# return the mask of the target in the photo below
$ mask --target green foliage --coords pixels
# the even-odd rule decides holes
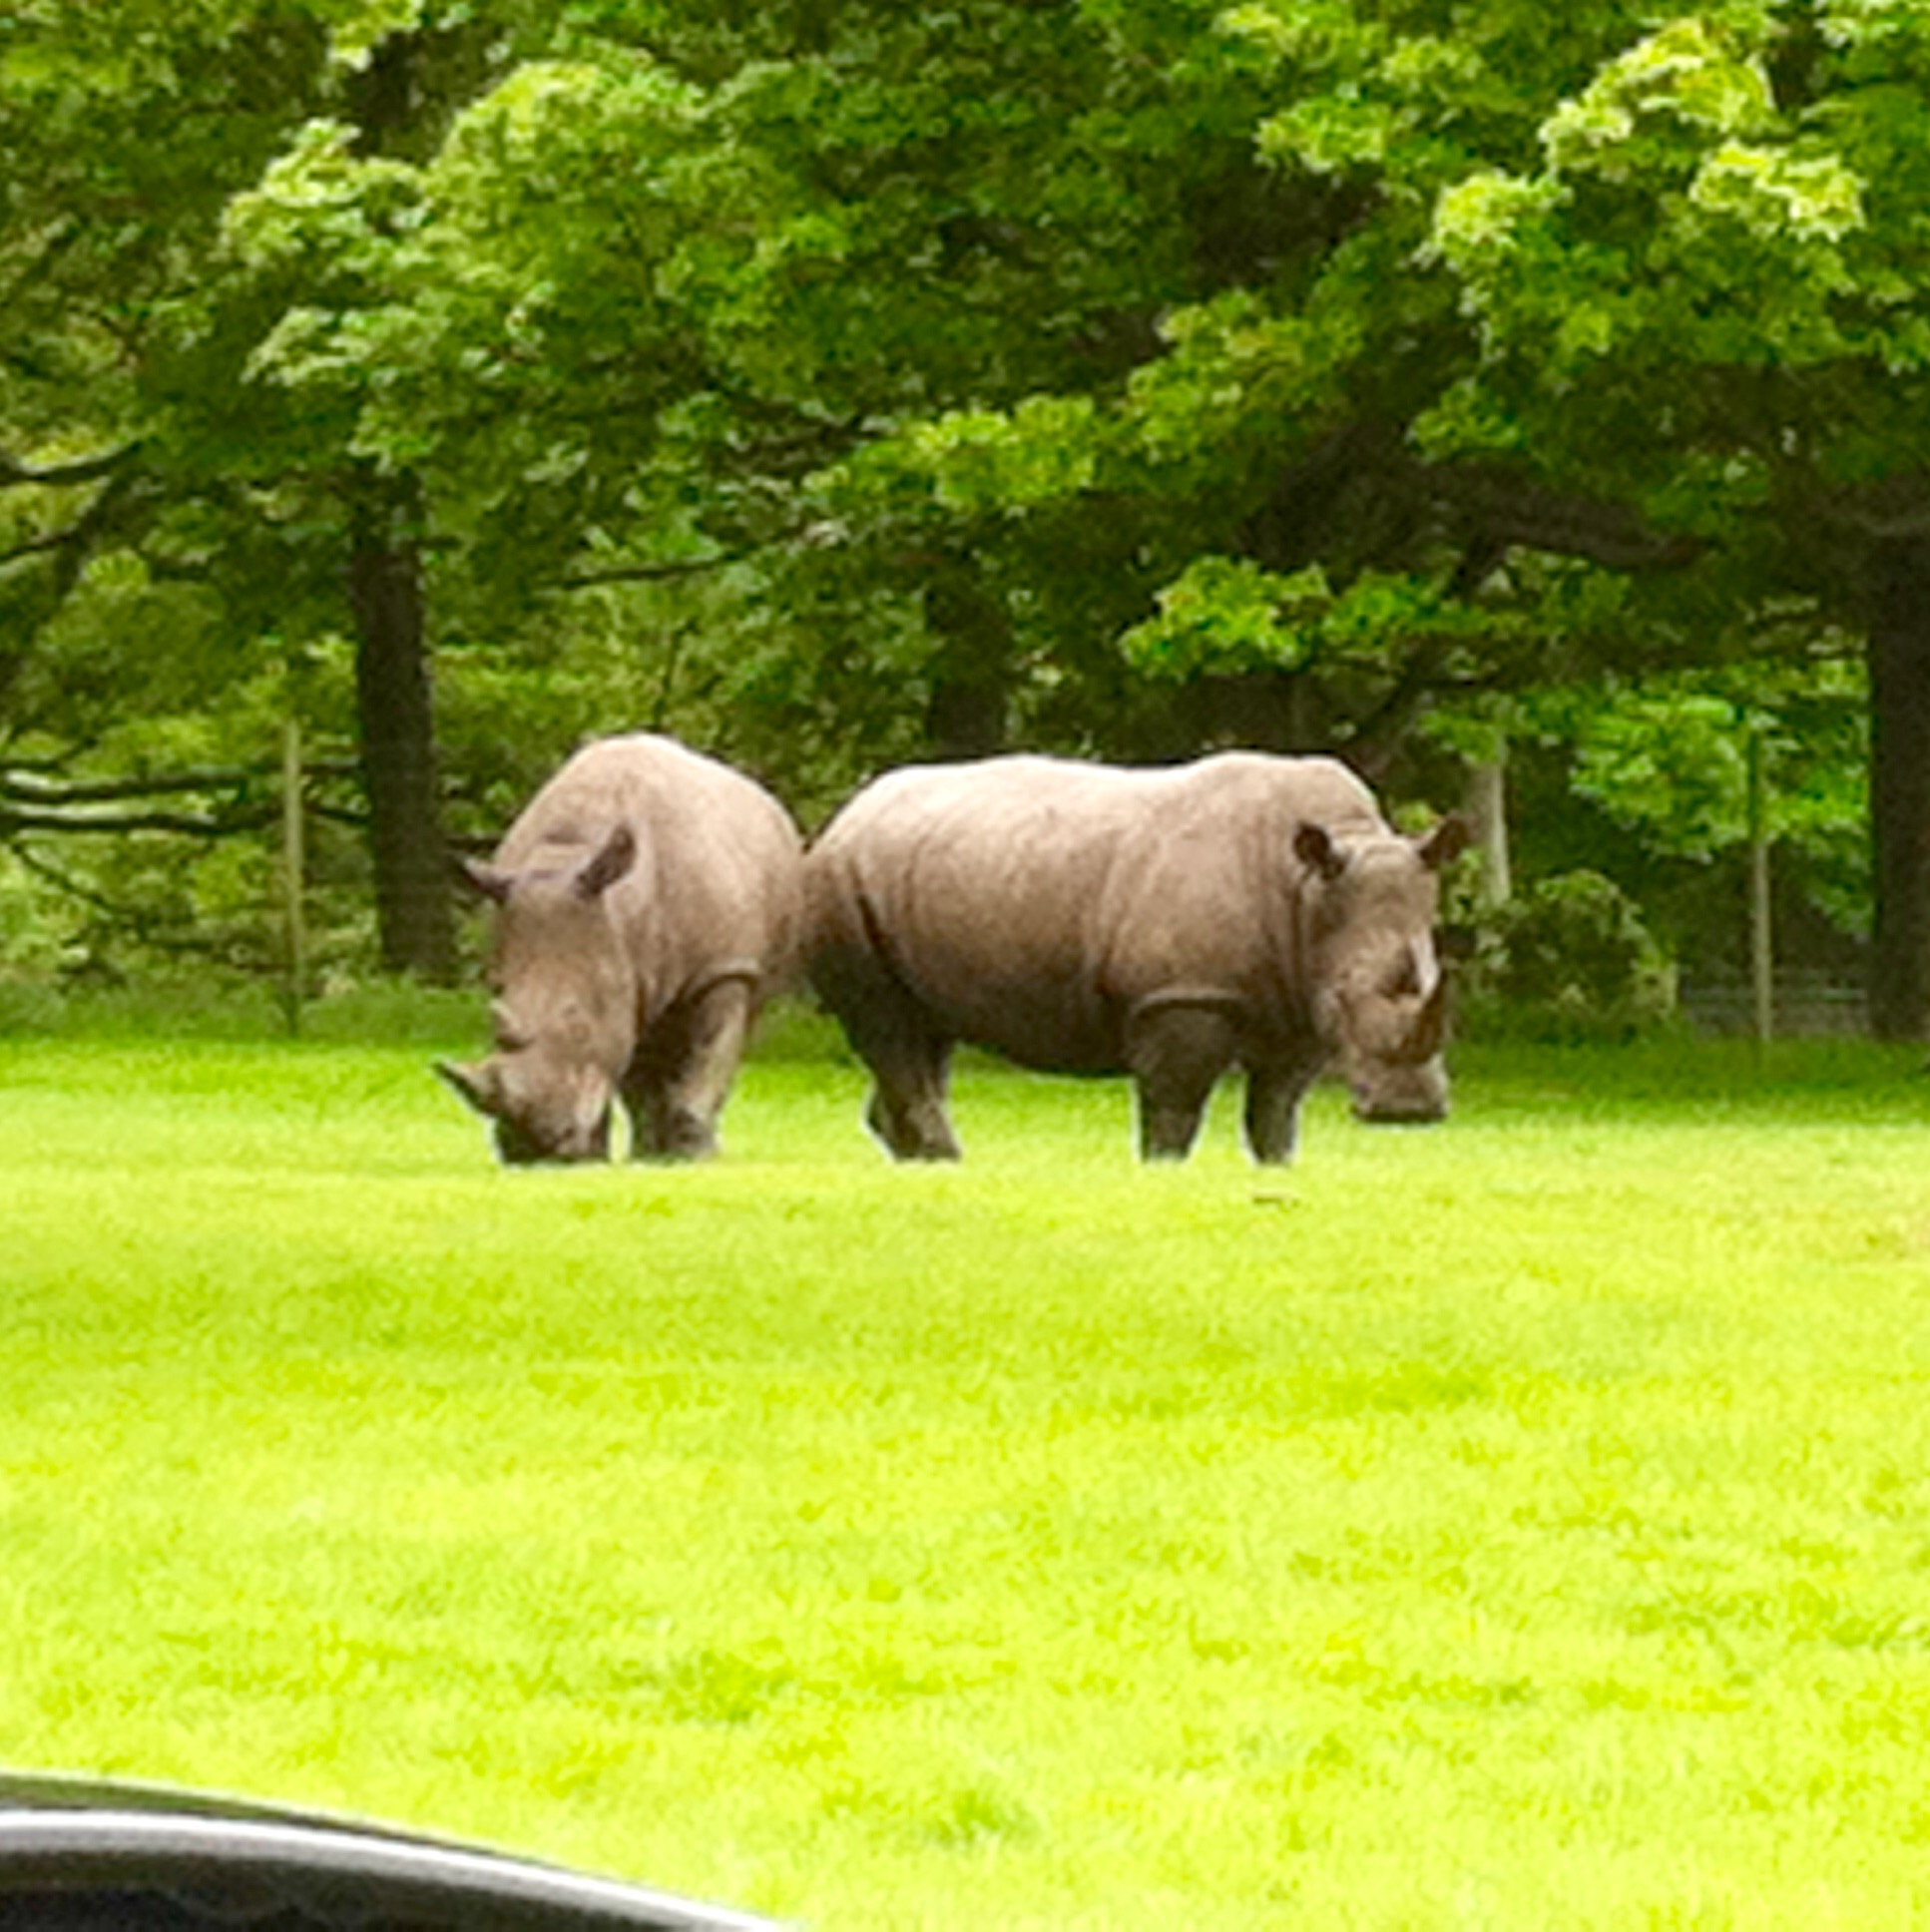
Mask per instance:
[[[1682,516],[1664,473],[1717,453],[1733,462],[1801,448],[1812,470],[1797,495],[1835,477],[1850,442],[1866,447],[1862,461],[1892,470],[1921,397],[1886,395],[1888,456],[1870,449],[1860,407],[1843,412],[1841,384],[1882,359],[1906,367],[1922,332],[1914,283],[1898,271],[1898,251],[1913,252],[1915,223],[1876,164],[1897,115],[1913,122],[1922,109],[1906,95],[1832,73],[1826,56],[1793,85],[1772,81],[1774,31],[1765,17],[1736,14],[1724,22],[1673,21],[1621,51],[1540,120],[1541,168],[1472,171],[1438,200],[1431,244],[1454,270],[1488,351],[1484,389],[1549,463],[1568,461],[1642,492],[1659,515]],[[1610,437],[1610,427],[1643,417],[1654,427],[1644,439]],[[1765,372],[1751,393],[1736,380],[1738,371]],[[1761,501],[1728,491],[1731,513]],[[1702,488],[1720,479],[1721,465],[1702,466]],[[1703,506],[1703,528],[1727,528]],[[1802,371],[1829,372],[1807,386]]]
[[[1032,397],[1008,414],[990,411],[954,412],[914,431],[910,455],[933,477],[937,502],[951,511],[1018,510],[1080,492],[1092,483],[1097,462],[1090,448],[1092,408],[1083,398]]]
[[[0,959],[7,961],[8,973],[0,982],[0,999],[18,999],[23,1013],[38,1015],[59,1004],[52,987],[55,977],[78,963],[77,955],[49,901],[55,895],[35,888],[37,883],[15,853],[0,851]],[[33,991],[15,994],[15,985],[31,987]]]
[[[1127,634],[1121,645],[1130,660],[1160,676],[1182,681],[1206,671],[1236,672],[1265,667],[1296,669],[1310,656],[1319,619],[1332,609],[1334,600],[1322,573],[1315,568],[1286,578],[1243,560],[1209,557],[1193,562],[1180,579],[1159,592],[1159,617]]]
[[[1719,716],[1648,679],[1730,655],[1734,616],[1794,591],[1827,621],[1858,623],[1865,532],[1910,515],[1930,419],[1921,209],[1930,205],[1930,109],[1915,7],[1737,5],[1670,21],[1610,0],[1564,9],[1095,0],[1064,10],[989,0],[933,11],[866,0],[695,9],[671,0],[115,0],[101,7],[16,9],[0,36],[0,454],[37,465],[125,446],[126,470],[74,489],[0,488],[1,754],[128,767],[134,718],[209,709],[210,674],[341,637],[348,497],[373,473],[408,478],[408,543],[426,558],[456,822],[480,838],[576,734],[654,721],[750,759],[813,815],[869,769],[927,750],[949,685],[972,684],[1014,737],[1073,750],[1169,756],[1232,734],[1340,748],[1445,802],[1456,776],[1416,729],[1435,708],[1620,681],[1592,735],[1567,725],[1585,797],[1659,855],[1719,854],[1733,833],[1732,762]],[[1867,924],[1842,775],[1857,750],[1831,725],[1836,774],[1781,732],[1786,822],[1838,924]],[[1800,671],[1809,650],[1789,626],[1766,648]],[[1665,563],[1673,574],[1632,593],[1620,572]],[[1727,688],[1708,703],[1775,711]]]
[[[1737,136],[1767,131],[1775,120],[1770,84],[1760,62],[1728,33],[1702,19],[1672,21],[1606,64],[1578,98],[1563,103],[1544,125],[1540,136],[1550,162],[1563,174],[1626,177],[1642,164],[1634,145],[1645,140],[1655,144],[1657,159],[1666,163],[1675,151],[1670,145],[1680,129],[1695,140],[1708,133]]]
[[[1778,944],[1786,963],[1853,979],[1871,917],[1868,687],[1856,640],[1823,622],[1808,600],[1787,600],[1752,611],[1742,623],[1721,612],[1719,656],[1683,615],[1661,608],[1624,578],[1568,566],[1545,578],[1532,592],[1549,623],[1543,663],[1567,662],[1579,676],[1513,694],[1486,692],[1434,706],[1420,733],[1461,760],[1509,765],[1516,876],[1583,868],[1605,872],[1641,903],[1645,917],[1688,976],[1732,975],[1744,956],[1750,745],[1760,757],[1762,829],[1768,841]],[[1592,674],[1590,665],[1617,635],[1646,637],[1650,668],[1629,650],[1620,673]],[[1715,656],[1692,670],[1684,660]]]
[[[1764,833],[1812,853],[1836,851],[1844,831],[1856,824],[1866,748],[1863,741],[1866,698],[1860,666],[1824,659],[1801,678],[1761,665],[1717,679],[1704,676],[1664,678],[1538,709],[1546,719],[1563,713],[1577,748],[1576,787],[1661,850],[1698,859],[1743,843],[1749,832],[1747,769],[1750,738],[1756,738],[1765,762]]]
[[[1689,692],[1672,702],[1636,692],[1582,722],[1576,780],[1578,792],[1605,804],[1614,816],[1661,830],[1677,849],[1697,857],[1740,842],[1747,833],[1748,726],[1737,719],[1735,708],[1716,697]]]
[[[430,0],[311,0],[311,12],[328,27],[331,58],[352,70],[365,68],[375,50],[391,36],[413,32],[423,24]]]
[[[1674,1006],[1674,972],[1627,894],[1599,872],[1578,871],[1541,878],[1491,914],[1482,954],[1467,975],[1467,1019],[1475,1035],[1563,1042],[1628,1041],[1663,1025]]]

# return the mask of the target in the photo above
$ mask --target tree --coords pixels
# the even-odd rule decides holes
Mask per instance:
[[[1916,591],[1930,538],[1924,447],[1925,292],[1922,273],[1926,8],[1753,4],[1651,31],[1631,9],[1607,3],[1549,13],[1504,0],[1453,10],[1260,0],[1219,14],[1182,16],[1158,63],[1174,92],[1202,89],[1217,109],[1195,118],[1245,141],[1273,172],[1235,224],[1240,266],[1159,317],[1160,346],[1070,414],[1061,396],[923,419],[862,453],[863,472],[990,522],[1061,517],[1082,496],[1155,565],[1152,616],[1126,633],[1135,660],[1197,692],[1228,680],[1285,691],[1273,736],[1352,744],[1374,765],[1433,695],[1715,660],[1730,651],[1736,613],[1782,596],[1869,638],[1876,901],[1872,1017],[1889,1034],[1930,1027],[1930,609]],[[1044,466],[1066,481],[1029,495]]]
[[[1462,181],[1438,201],[1432,238],[1481,329],[1483,354],[1447,440],[1463,456],[1498,450],[1557,478],[1587,477],[1758,587],[1802,593],[1868,636],[1876,917],[1870,1011],[1879,1033],[1919,1036],[1930,1024],[1930,615],[1917,591],[1930,523],[1930,477],[1921,458],[1930,400],[1930,313],[1921,271],[1930,13],[1824,5],[1733,9],[1720,27],[1683,20],[1632,42],[1540,121],[1537,156]]]
[[[383,961],[443,978],[455,968],[434,752],[424,552],[431,520],[411,471],[357,441],[358,399],[348,384],[318,413],[256,379],[263,344],[292,312],[379,313],[406,250],[412,180],[456,109],[550,7],[434,8],[404,0],[227,0],[187,9],[113,0],[89,9],[28,5],[0,24],[0,149],[9,165],[0,255],[16,284],[0,339],[0,487],[33,491],[38,506],[0,541],[0,595],[18,612],[16,665],[57,686],[65,677],[58,618],[95,561],[125,552],[152,581],[201,585],[209,629],[227,638],[230,676],[245,675],[244,650],[264,638],[319,640],[342,629],[357,637],[356,717]],[[330,204],[334,245],[265,265],[238,243],[238,214],[334,130],[365,167],[353,197]],[[46,707],[16,709],[11,728],[42,762],[97,747],[115,707],[108,697],[82,731],[46,739]],[[139,675],[126,665],[125,709],[139,712]]]
[[[250,29],[280,49],[247,141],[216,142],[187,217],[99,268],[97,307],[146,271],[140,345],[37,309],[63,370],[0,405],[31,468],[102,459],[103,473],[8,534],[19,577],[47,587],[133,517],[142,556],[201,573],[239,636],[355,630],[385,933],[393,935],[439,841],[425,663],[439,652],[453,702],[492,651],[535,667],[624,587],[742,694],[740,737],[824,790],[890,756],[1024,741],[1157,757],[1222,739],[1341,747],[1404,786],[1448,782],[1416,721],[1447,699],[1689,667],[1735,652],[1735,613],[1776,602],[1868,632],[1877,752],[1879,1018],[1907,1029],[1930,933],[1914,729],[1914,548],[1930,541],[1912,465],[1922,324],[1914,269],[1918,7],[1749,6],[1658,30],[1612,0],[1570,10],[1217,0],[970,0],[938,12],[870,0],[693,8],[668,0],[228,0],[181,20],[147,0],[89,12],[167,56],[165,77],[117,66],[62,8],[27,15],[36,59],[93,61],[115,106],[197,103],[187,52],[242,62]],[[62,183],[30,154],[23,111],[10,137],[56,230]],[[9,218],[7,248],[31,264],[41,230]]]
[[[1480,361],[1480,345],[1442,258],[1426,259],[1433,201],[1491,154],[1530,146],[1543,92],[1602,56],[1621,23],[1603,15],[1551,24],[1496,5],[1472,20],[1471,47],[1385,26],[1345,10],[1093,7],[1079,10],[1090,39],[1077,99],[1034,105],[1127,209],[1118,246],[1144,269],[1108,312],[1069,274],[1055,317],[1070,340],[1107,339],[1117,353],[1071,379],[1039,358],[1022,370],[1030,390],[885,421],[824,483],[826,509],[886,555],[893,545],[944,555],[946,528],[969,527],[991,574],[1015,585],[1014,660],[1048,669],[1035,724],[1071,686],[1089,743],[1167,752],[1228,733],[1285,747],[1343,744],[1371,769],[1392,762],[1432,694],[1557,676],[1612,639],[1606,618],[1629,602],[1582,570],[1552,571],[1522,553],[1559,552],[1605,571],[1682,566],[1696,547],[1600,488],[1489,461],[1450,460],[1444,430]],[[1362,99],[1382,82],[1399,90],[1394,108]],[[1507,56],[1492,69],[1475,49],[1486,44]]]
[[[1778,949],[1789,964],[1837,970],[1868,935],[1870,895],[1866,826],[1868,697],[1858,639],[1817,630],[1798,613],[1785,637],[1773,612],[1754,613],[1728,663],[1532,692],[1467,708],[1444,704],[1423,727],[1474,760],[1509,746],[1517,844],[1531,874],[1545,875],[1583,868],[1609,873],[1640,902],[1645,918],[1687,973],[1718,980],[1739,971],[1748,959],[1744,915],[1752,842],[1759,834],[1772,844]]]

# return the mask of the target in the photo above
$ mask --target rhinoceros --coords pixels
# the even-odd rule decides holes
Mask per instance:
[[[593,741],[568,760],[519,814],[489,863],[464,866],[473,884],[497,905],[492,968],[495,1053],[481,1064],[438,1066],[448,1084],[494,1123],[498,1153],[508,1163],[606,1159],[614,1100],[621,1098],[632,1120],[632,1153],[640,1158],[693,1159],[715,1151],[717,1123],[757,1008],[796,974],[802,906],[801,840],[784,807],[748,777],[666,736],[636,734]]]
[[[957,1041],[988,1047],[1029,1068],[1083,1075],[1130,1074],[1137,1086],[1142,1155],[1185,1159],[1216,1080],[1235,1065],[1246,1072],[1244,1135],[1253,1158],[1267,1164],[1291,1159],[1301,1099],[1324,1066],[1337,1060],[1365,1120],[1436,1121],[1446,1113],[1445,983],[1433,936],[1441,870],[1467,842],[1464,822],[1450,815],[1418,839],[1393,832],[1360,779],[1338,760],[1229,751],[1172,768],[1118,768],[1032,755],[896,769],[862,788],[825,827],[806,858],[806,957],[811,980],[874,1078],[867,1125],[897,1159],[956,1159],[960,1150],[945,1110],[949,1054]]]

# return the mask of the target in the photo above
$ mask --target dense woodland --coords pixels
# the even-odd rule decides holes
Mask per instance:
[[[1231,742],[1340,751],[1420,816],[1506,765],[1516,889],[1607,873],[1676,957],[1709,971],[1740,958],[1752,767],[1785,951],[1867,977],[1879,1034],[1930,1031],[1930,0],[1738,0],[1669,22],[1617,0],[14,0],[0,19],[0,973],[129,973],[168,957],[270,968],[284,747],[299,746],[317,977],[386,968],[448,979],[464,958],[448,850],[482,845],[580,735],[665,727],[757,771],[812,825],[862,776],[898,760],[1023,746],[1149,760]]]

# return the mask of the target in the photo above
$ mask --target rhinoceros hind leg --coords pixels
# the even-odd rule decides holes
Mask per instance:
[[[1128,1035],[1128,1063],[1138,1089],[1141,1156],[1147,1160],[1185,1160],[1194,1146],[1214,1083],[1236,1056],[1237,1038],[1232,1016],[1213,1007],[1175,1003],[1136,1014]]]
[[[751,1016],[751,991],[743,981],[727,980],[711,987],[683,1013],[675,1017],[638,1060],[624,1086],[624,1098],[633,1123],[632,1155],[639,1160],[682,1161],[706,1159],[717,1153],[719,1119],[741,1058]]]

